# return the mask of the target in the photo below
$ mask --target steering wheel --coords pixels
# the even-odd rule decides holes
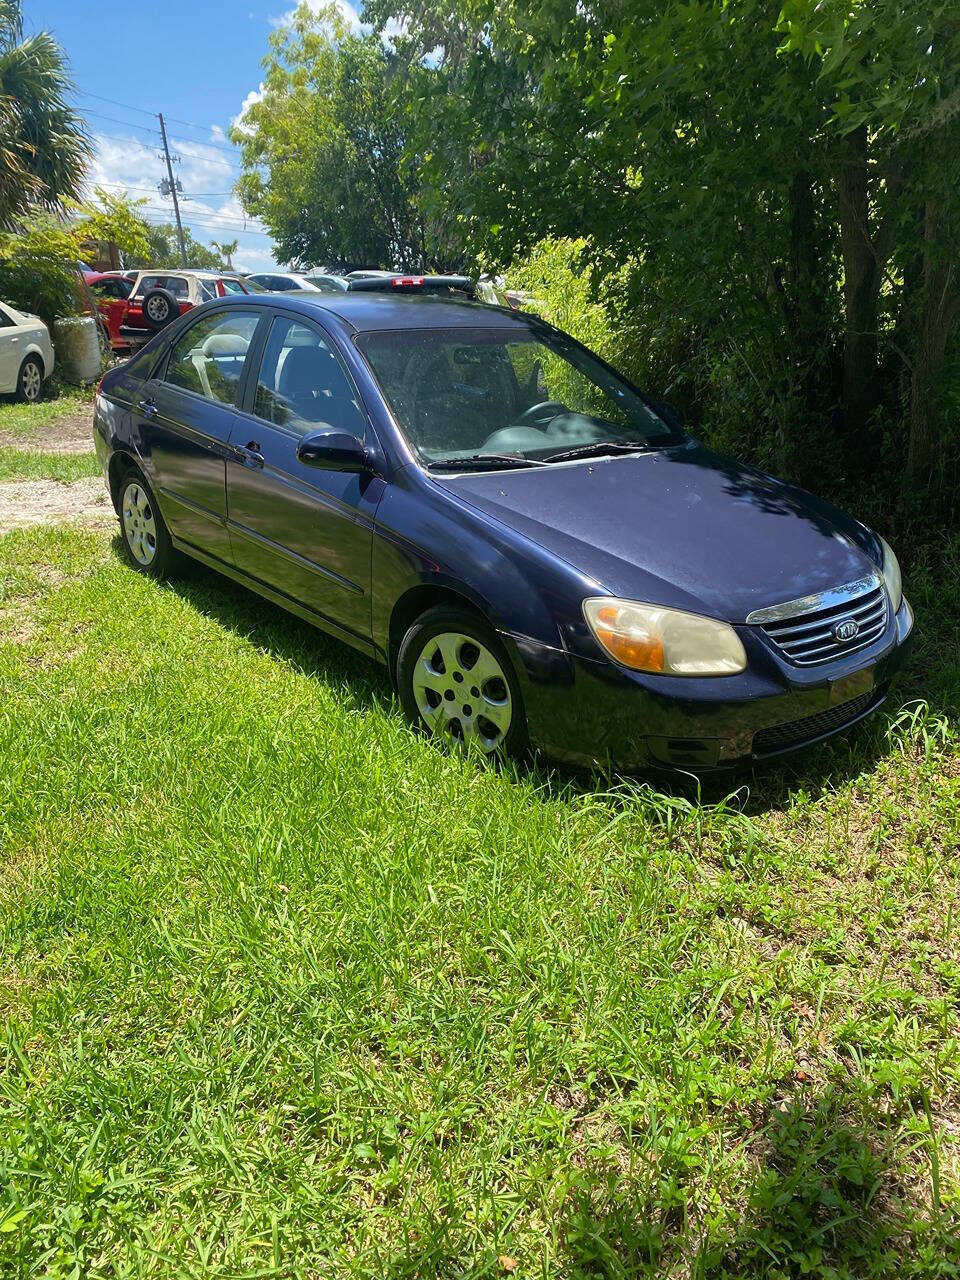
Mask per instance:
[[[533,405],[523,411],[515,421],[518,425],[537,420],[546,415],[547,410],[553,410],[552,416],[556,416],[561,412],[567,412],[566,406],[560,402],[552,400],[547,400]]]

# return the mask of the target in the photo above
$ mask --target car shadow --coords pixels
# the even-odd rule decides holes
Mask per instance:
[[[300,674],[333,686],[346,686],[357,702],[370,708],[390,709],[393,699],[390,681],[385,668],[379,663],[214,570],[191,560],[174,577],[164,581],[163,588],[176,594],[199,612],[232,631],[257,650],[289,666]],[[124,552],[121,535],[117,534],[111,541],[112,552],[125,565],[129,563]]]
[[[932,619],[927,633],[881,710],[847,732],[786,757],[745,771],[701,775],[663,770],[626,773],[609,768],[569,767],[538,757],[507,766],[531,777],[545,794],[558,799],[607,791],[622,793],[623,803],[632,803],[643,790],[690,803],[716,804],[728,801],[749,818],[788,804],[791,791],[818,792],[852,780],[876,767],[893,749],[889,732],[904,705],[926,703],[929,715],[955,723],[960,716],[954,656],[958,649],[958,623],[946,617]],[[361,704],[402,715],[385,667],[239,584],[196,561],[188,561],[180,575],[164,584],[202,613],[235,632],[257,649],[287,664],[305,676],[346,687]],[[115,556],[127,563],[119,533],[111,541]]]

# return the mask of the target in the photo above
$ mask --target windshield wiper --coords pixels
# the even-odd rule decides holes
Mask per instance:
[[[619,441],[600,441],[580,446],[549,455],[544,460],[547,464],[612,453],[632,453],[649,451],[654,447],[646,441],[623,442]]]
[[[484,470],[506,468],[522,468],[546,465],[543,461],[516,455],[484,454],[477,454],[457,459],[453,457],[430,461],[427,465],[430,470],[440,469],[449,470]]]

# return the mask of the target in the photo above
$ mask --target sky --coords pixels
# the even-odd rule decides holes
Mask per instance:
[[[166,174],[156,113],[164,113],[171,151],[180,157],[174,172],[183,185],[181,212],[184,223],[201,242],[239,240],[234,266],[242,270],[260,270],[274,265],[270,238],[256,221],[247,217],[232,190],[240,171],[237,149],[230,144],[226,132],[258,89],[269,35],[291,11],[292,0],[160,0],[24,0],[25,30],[51,32],[65,50],[76,87],[75,103],[86,119],[97,150],[91,173],[91,184],[149,200],[143,211],[147,220],[173,222],[172,201],[161,196],[156,186]],[[339,5],[352,26],[359,26],[356,10],[344,0]]]

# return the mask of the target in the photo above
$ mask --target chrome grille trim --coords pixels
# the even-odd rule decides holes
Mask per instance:
[[[818,611],[822,609],[845,603],[873,590],[883,583],[879,573],[873,573],[842,586],[776,605],[755,610],[748,615],[745,620],[747,624],[763,624]]]
[[[815,665],[857,652],[873,643],[883,635],[887,621],[887,597],[885,587],[879,575],[871,575],[853,584],[766,610],[755,611],[749,618],[755,622],[761,617],[768,619],[760,624],[766,637],[789,662],[803,666]],[[858,629],[856,635],[847,641],[838,640],[834,630],[839,623],[854,621]],[[796,611],[796,606],[816,601],[817,608]]]

